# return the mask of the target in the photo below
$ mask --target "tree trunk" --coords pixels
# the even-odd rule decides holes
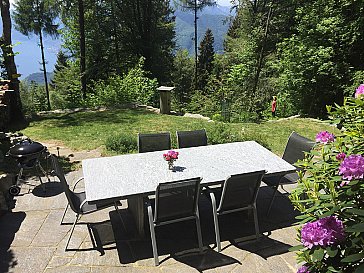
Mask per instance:
[[[46,65],[44,53],[44,48],[43,41],[42,30],[40,30],[39,33],[39,38],[41,51],[42,63],[44,79],[46,92],[47,100],[47,106],[49,112],[51,109],[50,98],[49,93],[48,82],[47,78]]]
[[[14,54],[12,49],[11,30],[11,26],[10,5],[9,0],[0,0],[1,15],[3,27],[3,31],[2,35],[0,39],[1,47],[5,66],[8,79],[11,80],[11,84],[14,91],[14,95],[12,97],[10,105],[10,120],[17,123],[19,122],[23,122],[24,118],[20,96],[19,87],[19,83],[17,70],[14,58]]]
[[[272,6],[270,6],[269,11],[267,17],[266,25],[265,27],[265,31],[264,35],[260,52],[258,60],[257,69],[256,74],[254,79],[253,94],[255,95],[257,88],[259,80],[260,74],[262,68],[264,51],[268,33],[269,26],[272,15]]]
[[[84,100],[86,97],[86,51],[85,32],[84,11],[84,4],[83,0],[78,0],[79,21],[79,32],[80,52],[80,60],[81,86],[81,90]]]
[[[195,58],[195,79],[194,86],[196,91],[197,87],[197,83],[198,79],[197,80],[198,74],[197,68],[198,64],[198,55],[197,48],[198,50],[197,31],[197,0],[194,0],[194,40]]]

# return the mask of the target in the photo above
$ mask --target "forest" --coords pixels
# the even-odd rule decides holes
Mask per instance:
[[[215,53],[214,38],[210,29],[206,29],[204,36],[199,44],[195,43],[195,53],[191,56],[186,50],[175,48],[175,9],[190,10],[195,16],[197,29],[199,20],[196,14],[204,8],[216,4],[211,0],[177,0],[172,3],[168,0],[68,0],[64,1],[50,0],[16,0],[12,18],[13,26],[22,33],[39,37],[40,50],[44,47],[42,40],[44,36],[61,37],[63,44],[58,56],[53,78],[50,84],[40,86],[23,82],[19,83],[24,113],[63,108],[106,106],[119,106],[131,102],[158,106],[159,98],[156,88],[160,85],[175,86],[172,108],[178,112],[189,112],[200,113],[217,120],[236,122],[258,121],[270,117],[270,105],[273,95],[277,97],[277,117],[284,117],[297,114],[310,117],[325,118],[327,114],[326,105],[342,104],[345,96],[352,96],[353,91],[364,79],[364,2],[359,0],[309,0],[305,1],[289,0],[240,0],[232,2],[235,16],[230,18],[228,32],[224,40],[224,52]],[[8,77],[6,68],[3,72],[3,78]],[[45,62],[43,57],[43,70],[46,77]],[[2,46],[3,56],[6,49]]]

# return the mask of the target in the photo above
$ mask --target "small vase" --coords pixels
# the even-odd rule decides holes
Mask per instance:
[[[169,170],[173,170],[174,168],[174,162],[172,161],[168,161],[168,168]]]

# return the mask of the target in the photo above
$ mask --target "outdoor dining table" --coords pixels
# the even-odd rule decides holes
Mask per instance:
[[[231,143],[176,149],[179,153],[179,157],[175,162],[173,171],[169,169],[162,155],[167,151],[158,151],[145,153],[129,154],[107,157],[88,159],[82,160],[82,166],[85,184],[86,200],[91,203],[106,199],[111,200],[128,200],[128,206],[134,217],[139,235],[143,236],[144,232],[143,198],[154,193],[159,183],[174,181],[202,176],[201,186],[221,183],[230,175],[265,170],[267,176],[284,174],[294,172],[296,168],[281,158],[254,141]]]

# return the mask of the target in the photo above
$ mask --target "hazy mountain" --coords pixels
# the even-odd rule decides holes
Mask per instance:
[[[40,85],[44,84],[44,79],[43,72],[35,72],[37,73],[33,73],[27,76],[24,80],[30,83],[33,82]],[[53,72],[47,72],[47,80],[48,84],[53,78],[54,74]]]
[[[211,29],[214,36],[214,46],[215,52],[223,52],[223,42],[229,26],[228,21],[229,17],[233,15],[230,12],[230,7],[217,5],[212,7],[207,7],[202,10],[202,12],[198,12],[198,45],[199,45],[208,27]],[[175,10],[176,22],[176,43],[178,48],[182,49],[186,49],[192,54],[194,54],[194,15],[192,11],[187,12],[185,11]]]

